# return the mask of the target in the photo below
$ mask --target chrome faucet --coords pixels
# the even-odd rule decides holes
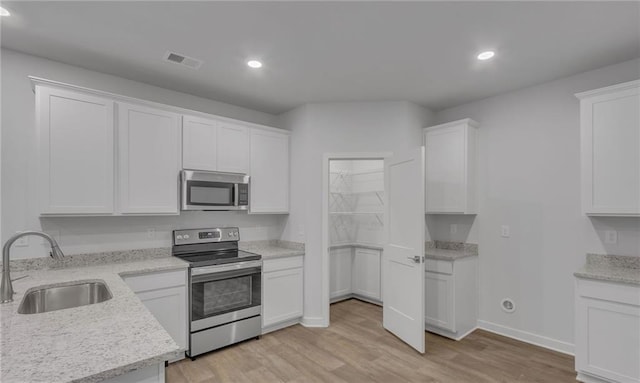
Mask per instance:
[[[0,288],[0,304],[12,302],[14,291],[13,293],[12,281],[10,275],[10,249],[12,244],[18,239],[25,236],[32,235],[39,236],[45,239],[49,242],[51,249],[50,256],[55,259],[62,259],[64,255],[54,238],[45,233],[36,231],[25,231],[14,235],[8,239],[3,248],[2,278]]]

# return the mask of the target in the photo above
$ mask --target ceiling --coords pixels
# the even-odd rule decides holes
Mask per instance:
[[[114,1],[46,2],[2,1],[13,14],[1,20],[1,43],[3,47],[151,84],[270,113],[277,114],[309,102],[408,100],[435,110],[634,58],[640,57],[640,2],[221,2],[182,2]],[[161,61],[167,49],[205,61],[199,70]],[[477,52],[487,49],[496,50],[496,58],[483,62],[476,60]],[[252,70],[244,64],[250,57],[263,61],[264,68]]]

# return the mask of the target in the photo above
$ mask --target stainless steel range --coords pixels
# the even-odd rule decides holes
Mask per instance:
[[[190,343],[187,355],[193,359],[195,356],[251,338],[258,338],[261,333],[261,283],[262,261],[260,255],[238,250],[239,228],[232,227],[205,229],[177,230],[173,231],[173,243],[172,254],[190,263],[189,278]]]

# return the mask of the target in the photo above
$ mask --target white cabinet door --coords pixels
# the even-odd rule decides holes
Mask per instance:
[[[102,381],[104,383],[165,383],[165,370],[164,363],[138,369],[116,377]]]
[[[381,266],[380,251],[371,249],[356,248],[354,252],[353,271],[353,293],[365,297],[377,300],[381,300]]]
[[[289,209],[289,135],[275,132],[257,129],[250,129],[250,213],[288,213]]]
[[[125,276],[123,278],[128,287],[132,290],[145,306],[171,336],[178,345],[186,349],[188,346],[187,336],[188,330],[188,323],[187,274],[186,270],[173,270],[167,271]]]
[[[454,308],[454,283],[453,276],[438,273],[426,272],[425,275],[425,322],[431,325],[446,329],[452,332],[456,332]]]
[[[206,119],[184,115],[183,120],[182,136],[183,144],[183,169],[213,171],[217,170],[217,139],[218,131],[217,127],[218,123],[214,120]]]
[[[618,382],[640,382],[640,314],[640,288],[634,285],[630,285],[578,279],[576,286],[576,313],[575,351],[576,369],[579,373],[584,373]]]
[[[187,335],[186,326],[188,321],[187,316],[187,295],[185,286],[178,286],[156,290],[140,292],[136,294],[146,307],[170,335],[178,345],[186,349],[187,347]]]
[[[386,231],[386,244],[384,248],[383,275],[384,279],[383,314],[383,327],[388,330],[421,353],[425,353],[424,290],[424,257],[425,251],[424,185],[424,147],[396,155],[392,158],[385,158],[385,218],[384,227]]]
[[[352,293],[352,286],[351,282],[352,276],[352,251],[350,247],[346,248],[331,249],[330,254],[330,298],[346,296]]]
[[[476,152],[476,122],[466,119],[425,129],[426,165],[426,213],[448,213],[475,214]]]
[[[216,151],[218,155],[217,166],[217,170],[224,172],[241,173],[245,174],[249,173],[249,129],[242,125],[225,122],[221,122],[218,128],[217,147]]]
[[[249,129],[243,125],[211,119],[189,116],[183,116],[183,168],[185,169],[239,173],[249,174]]]
[[[640,215],[640,80],[576,95],[581,99],[581,142],[583,210],[586,215]]]
[[[284,270],[265,272],[263,275],[263,294],[264,298],[263,307],[263,327],[267,327],[278,323],[297,318],[302,317],[303,313],[303,268],[293,268]]]
[[[113,102],[107,99],[60,89],[36,86],[37,125],[39,130],[39,175],[40,213],[44,215],[49,214],[112,214],[114,210],[114,139]]]
[[[118,128],[119,142],[119,211],[124,214],[178,214],[178,181],[181,159],[180,118],[177,114],[161,110],[130,104],[118,103],[119,124]]]

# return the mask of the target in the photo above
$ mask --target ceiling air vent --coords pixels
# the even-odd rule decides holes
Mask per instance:
[[[164,61],[182,65],[186,66],[193,69],[199,69],[203,62],[200,60],[180,54],[173,52],[167,51],[164,56]]]

